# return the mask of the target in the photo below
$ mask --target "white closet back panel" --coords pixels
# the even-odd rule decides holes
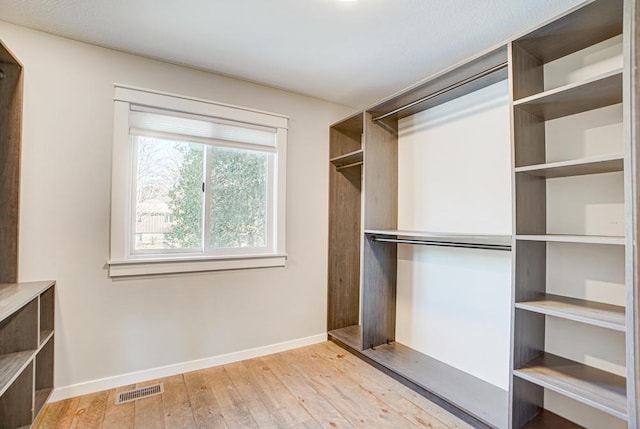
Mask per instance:
[[[508,84],[504,81],[399,121],[398,164],[398,228],[402,230],[417,230],[443,232],[511,234],[511,166]],[[509,348],[511,272],[511,256],[509,252],[398,245],[398,281],[396,339],[400,342],[506,390],[509,383]]]
[[[506,80],[399,121],[398,158],[398,229],[451,232],[511,234],[511,212],[510,137],[508,85]]]

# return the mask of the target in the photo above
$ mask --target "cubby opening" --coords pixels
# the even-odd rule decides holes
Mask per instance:
[[[0,427],[5,428],[17,428],[28,427],[31,425],[33,416],[33,377],[34,369],[33,362],[30,362],[20,373],[13,383],[9,387],[0,397]]]
[[[54,369],[53,365],[54,359],[54,337],[49,335],[48,340],[37,354],[35,361],[35,391],[34,416],[36,416],[40,411],[53,390],[54,374]]]
[[[36,350],[38,347],[38,299],[33,299],[27,304],[8,317],[0,323],[0,359],[2,356],[20,352]]]
[[[40,295],[40,344],[43,344],[54,329],[54,309],[55,301],[54,288],[51,287]]]
[[[29,427],[48,398],[53,389],[53,361],[54,355],[53,337],[54,327],[53,313],[54,281],[0,284],[0,428],[18,428]],[[45,339],[42,332],[46,332]]]

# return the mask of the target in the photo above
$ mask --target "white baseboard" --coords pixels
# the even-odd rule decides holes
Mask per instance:
[[[176,364],[99,379],[55,388],[48,402],[53,402],[105,390],[155,379],[240,361],[285,351],[327,341],[327,333],[260,347]]]

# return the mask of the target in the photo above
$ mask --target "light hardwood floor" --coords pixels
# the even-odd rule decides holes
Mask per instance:
[[[355,428],[471,428],[467,424],[354,356],[333,343],[326,342],[286,352],[128,386],[48,404],[33,427],[38,429],[53,428],[107,429],[144,428]],[[115,397],[120,392],[159,382],[164,382],[164,394],[146,398],[125,404],[115,405]]]

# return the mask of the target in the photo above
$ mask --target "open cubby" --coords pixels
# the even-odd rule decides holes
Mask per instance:
[[[53,390],[54,326],[54,281],[11,284],[0,284],[0,428],[17,428],[30,425],[37,415]]]
[[[38,299],[33,299],[15,312],[7,315],[7,317],[0,321],[0,356],[20,352],[34,350],[38,348]]]
[[[20,371],[14,381],[0,397],[0,428],[16,428],[29,427],[33,419],[33,380],[34,366],[33,361],[30,361],[27,366]]]
[[[6,46],[0,42],[0,132],[0,429],[30,427],[53,390],[54,318],[55,296],[53,281],[18,283],[18,250],[21,135],[22,127],[23,67]]]
[[[46,340],[47,340],[39,352],[37,353],[35,361],[35,385],[34,408],[34,415],[37,415],[44,405],[53,390],[53,381],[54,375],[53,371],[54,355],[54,345],[53,336],[51,333]]]
[[[54,288],[50,287],[40,295],[40,344],[42,345],[48,338],[54,329],[54,307],[55,303]]]

